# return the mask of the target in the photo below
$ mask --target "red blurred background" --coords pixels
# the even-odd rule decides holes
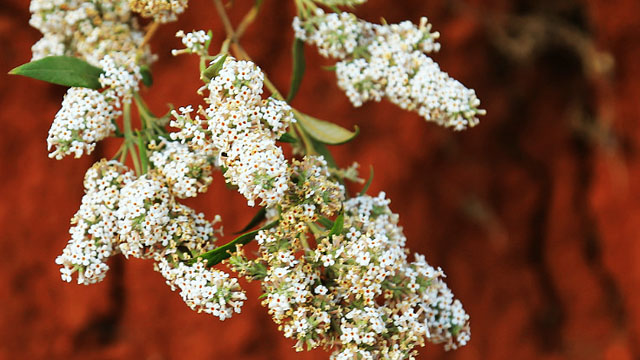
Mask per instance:
[[[362,133],[354,142],[335,148],[336,159],[344,167],[358,160],[365,178],[371,164],[377,172],[369,193],[385,190],[392,200],[392,209],[400,214],[411,249],[426,254],[430,263],[446,270],[449,285],[471,315],[472,341],[464,348],[447,354],[434,344],[420,350],[420,359],[640,359],[640,182],[640,3],[636,0],[473,0],[393,1],[371,0],[356,13],[369,21],[416,21],[425,14],[442,34],[443,51],[435,56],[443,69],[476,91],[488,113],[477,128],[459,133],[437,127],[386,102],[371,103],[354,110],[336,84],[334,74],[320,69],[328,63],[307,46],[308,71],[294,105],[307,113],[348,126],[359,125]],[[292,342],[284,340],[258,300],[259,283],[246,284],[249,299],[242,314],[224,322],[189,310],[147,261],[113,258],[106,281],[91,287],[62,283],[54,260],[66,243],[69,220],[80,204],[83,174],[93,161],[113,154],[115,143],[104,144],[90,157],[57,161],[48,159],[45,139],[65,89],[28,79],[5,76],[5,71],[30,60],[30,47],[41,35],[28,26],[28,1],[4,0],[0,6],[0,121],[0,359],[327,359],[325,352],[295,353]],[[161,60],[153,66],[155,85],[143,94],[157,113],[166,112],[166,104],[182,105],[198,103],[196,59],[168,55],[179,43],[173,36],[177,29],[214,29],[214,45],[225,37],[209,2],[191,0],[191,8],[177,22],[163,26],[152,43]],[[244,42],[248,51],[281,89],[287,89],[290,71],[292,1],[266,0],[260,20],[248,30]],[[253,215],[241,196],[225,188],[219,174],[209,193],[187,203],[209,215],[222,214],[227,235],[239,230]],[[253,1],[237,1],[231,16],[237,21]]]

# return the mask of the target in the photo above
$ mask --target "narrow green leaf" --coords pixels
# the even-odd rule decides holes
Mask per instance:
[[[328,229],[333,227],[334,223],[335,222],[323,216],[318,219],[318,223],[319,223],[324,227]]]
[[[374,170],[373,166],[370,166],[370,174],[368,179],[364,187],[360,192],[359,195],[362,196],[366,193],[370,186],[373,180],[374,174]]]
[[[261,208],[254,216],[246,226],[241,230],[233,234],[238,234],[243,233],[251,229],[257,225],[266,218],[266,208]]]
[[[210,80],[218,75],[224,64],[227,57],[227,54],[223,54],[225,55],[220,56],[215,62],[206,69],[204,71],[202,74],[203,78]]]
[[[293,43],[292,53],[293,59],[293,66],[292,70],[291,83],[288,94],[286,100],[287,102],[291,102],[295,97],[299,89],[306,68],[306,64],[304,52],[304,41],[296,38]]]
[[[298,140],[290,134],[288,133],[284,133],[277,141],[281,142],[290,143],[296,143]]]
[[[45,58],[27,63],[13,69],[8,73],[14,75],[20,75],[55,84],[71,87],[81,87],[95,89],[99,89],[102,87],[99,80],[100,75],[103,70],[75,57],[63,56],[51,56]]]
[[[344,224],[344,212],[341,212],[337,217],[328,235],[329,238],[334,235],[336,235],[342,233]]]
[[[338,168],[337,164],[331,153],[325,144],[312,138],[310,138],[312,145],[314,149],[318,154],[322,155],[327,162],[328,166],[332,168]]]
[[[148,170],[148,158],[146,150],[146,145],[144,141],[143,136],[141,136],[140,132],[138,132],[137,137],[137,143],[139,150],[140,157],[142,170],[143,174],[146,174]]]
[[[151,71],[149,66],[145,65],[144,65],[140,67],[140,71],[142,78],[142,82],[145,86],[149,87],[153,85],[153,79]]]
[[[202,254],[196,258],[189,261],[189,263],[193,263],[199,259],[207,260],[207,266],[209,267],[213,266],[230,257],[230,252],[236,251],[236,246],[239,244],[245,245],[255,238],[259,231],[268,229],[276,226],[279,221],[279,219],[256,230],[249,232],[238,237],[226,244],[217,248]]]
[[[359,128],[356,126],[353,132],[346,129],[336,124],[315,118],[305,114],[298,113],[299,115],[297,118],[303,128],[315,139],[323,143],[331,145],[336,145],[345,143],[356,137],[359,133]]]

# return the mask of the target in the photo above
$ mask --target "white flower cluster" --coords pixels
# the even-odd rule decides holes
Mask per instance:
[[[108,137],[116,130],[115,121],[121,114],[121,99],[127,102],[131,101],[132,93],[138,90],[138,84],[141,78],[138,67],[134,65],[128,67],[118,66],[110,55],[106,55],[98,64],[105,70],[100,75],[99,80],[102,86],[106,88],[103,92],[86,88],[70,88],[65,95],[60,109],[54,118],[47,140],[49,150],[55,149],[49,156],[53,158],[60,159],[67,155],[73,154],[77,158],[83,155],[92,153],[95,148],[97,142]]]
[[[126,102],[130,102],[134,92],[139,91],[139,83],[142,79],[140,72],[140,68],[135,63],[131,63],[124,65],[119,65],[112,55],[107,55],[98,62],[103,71],[100,75],[99,80],[101,85],[106,88],[105,92],[111,97],[115,99],[118,107],[120,106],[120,97]]]
[[[78,272],[78,283],[87,285],[103,280],[108,269],[107,258],[118,253],[139,258],[150,258],[156,261],[155,267],[167,280],[172,289],[178,287],[184,300],[191,308],[201,310],[214,315],[224,320],[232,315],[233,311],[238,312],[246,298],[239,286],[237,280],[218,270],[207,270],[200,261],[193,266],[184,264],[193,260],[196,256],[215,248],[216,232],[212,226],[221,220],[217,216],[213,223],[205,220],[204,215],[176,202],[163,176],[154,170],[136,179],[132,171],[119,162],[102,160],[88,170],[84,180],[85,192],[81,207],[72,220],[71,239],[55,263],[62,265],[61,276],[64,281],[71,282],[73,272]]]
[[[384,97],[404,109],[415,111],[428,121],[432,121],[444,126],[461,130],[477,125],[479,115],[484,115],[485,111],[478,108],[480,102],[472,89],[468,89],[444,72],[439,67],[426,53],[439,51],[440,45],[436,41],[440,34],[431,31],[431,27],[426,18],[422,18],[418,27],[407,21],[398,24],[382,25],[369,23],[359,19],[350,13],[325,13],[318,8],[316,15],[304,20],[295,17],[293,24],[296,36],[309,43],[316,45],[323,56],[336,58],[340,60],[336,65],[338,84],[346,93],[352,103],[356,106],[361,106],[364,102],[372,100],[379,101]]]
[[[182,43],[186,48],[181,50],[172,49],[172,55],[178,55],[184,53],[192,53],[197,54],[202,56],[207,55],[208,50],[205,45],[212,38],[205,31],[201,30],[190,32],[185,34],[184,30],[180,30],[176,33],[176,37],[181,38]]]
[[[125,256],[142,257],[147,255],[145,250],[152,248],[157,244],[167,245],[170,238],[165,231],[165,225],[169,223],[169,212],[172,205],[172,197],[162,178],[155,174],[149,173],[124,186],[120,193],[119,207],[117,211],[118,223],[118,228],[121,238],[120,249]]]
[[[84,181],[85,193],[80,208],[71,221],[73,225],[70,229],[71,238],[60,256],[56,258],[56,263],[63,266],[60,270],[63,281],[71,282],[73,272],[78,272],[78,283],[87,285],[98,282],[104,279],[108,266],[105,262],[107,258],[118,251],[117,245],[118,239],[117,218],[115,210],[119,201],[120,189],[134,180],[134,173],[118,162],[104,160],[95,164],[87,171]]]
[[[44,36],[32,47],[33,61],[47,56],[60,55],[76,56],[85,60],[93,65],[98,66],[101,59],[108,55],[119,54],[117,61],[120,64],[136,63],[137,58],[141,63],[150,63],[153,59],[148,46],[143,44],[144,35],[131,12],[126,0],[111,0],[97,1],[75,0],[32,0],[30,4],[31,17],[30,24],[41,32]]]
[[[139,13],[144,17],[152,17],[156,22],[165,23],[177,20],[177,15],[178,15],[184,12],[188,5],[188,0],[129,0],[129,5],[133,11]]]
[[[332,359],[407,359],[415,355],[415,347],[424,345],[425,339],[435,343],[445,343],[445,349],[453,349],[466,343],[469,338],[468,316],[442,280],[442,271],[429,266],[420,254],[412,264],[407,261],[404,236],[398,224],[398,216],[388,209],[389,202],[382,193],[377,197],[361,196],[344,202],[344,230],[336,234],[317,237],[315,249],[302,241],[308,234],[295,228],[281,226],[260,232],[257,237],[262,255],[256,260],[247,260],[241,250],[229,263],[249,278],[261,278],[266,297],[263,302],[286,337],[297,339],[296,350],[321,346],[335,348]]]
[[[47,140],[48,148],[51,152],[48,157],[60,159],[67,155],[73,154],[77,158],[85,154],[90,154],[95,148],[95,143],[109,136],[115,129],[113,122],[120,114],[114,106],[114,100],[95,90],[84,88],[70,88],[65,95],[60,109],[55,116]]]
[[[212,180],[211,171],[213,163],[213,159],[204,153],[193,151],[190,147],[185,144],[173,141],[163,141],[159,144],[152,142],[149,146],[150,149],[154,150],[149,157],[150,162],[164,178],[168,184],[172,194],[179,198],[195,197],[199,193],[205,192]]]
[[[271,98],[264,100],[260,97],[263,91],[263,74],[256,65],[248,61],[238,61],[228,56],[217,77],[211,79],[208,85],[210,95],[206,100],[210,105],[194,118],[191,117],[192,107],[181,108],[180,112],[173,112],[175,119],[169,124],[181,130],[171,134],[172,139],[181,141],[196,149],[217,154],[219,166],[223,168],[225,177],[229,183],[238,186],[238,191],[246,197],[250,206],[254,205],[256,200],[260,198],[260,204],[270,206],[278,203],[287,189],[287,164],[281,148],[276,144],[276,140],[285,133],[290,123],[294,121],[291,109],[285,102]]]
[[[228,274],[219,270],[207,268],[205,263],[199,261],[192,265],[187,265],[183,263],[173,266],[166,261],[160,260],[157,264],[157,269],[166,279],[167,283],[173,290],[178,289],[184,301],[191,309],[210,314],[224,320],[231,317],[234,313],[240,313],[242,305],[246,299],[246,295],[235,278],[230,278]]]

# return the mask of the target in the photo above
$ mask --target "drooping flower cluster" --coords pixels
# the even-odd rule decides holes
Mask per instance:
[[[140,74],[137,66],[126,67],[116,65],[112,56],[108,55],[98,63],[103,67],[104,72],[100,74],[99,82],[105,88],[102,92],[86,88],[69,88],[64,97],[61,108],[56,115],[50,129],[47,141],[49,150],[53,150],[49,156],[53,158],[60,159],[67,155],[73,154],[77,158],[83,155],[92,153],[95,148],[97,142],[110,136],[116,130],[115,121],[121,114],[121,101],[130,102],[133,92],[138,90],[138,83],[140,79]]]
[[[133,11],[139,13],[144,17],[151,17],[156,21],[163,23],[171,22],[176,20],[178,15],[184,12],[188,5],[188,0],[129,0],[129,5]]]
[[[132,171],[119,162],[102,160],[89,169],[85,177],[85,192],[80,209],[72,219],[71,238],[62,253],[55,261],[62,266],[61,271],[62,280],[69,282],[73,273],[78,272],[78,283],[86,285],[102,281],[108,268],[106,261],[110,256],[120,253],[137,258],[149,258],[155,260],[157,269],[167,280],[172,289],[179,288],[184,301],[192,308],[203,310],[224,320],[232,315],[232,311],[239,312],[245,298],[244,292],[240,289],[237,281],[221,271],[204,269],[202,262],[191,266],[185,263],[214,248],[216,237],[213,225],[220,221],[219,216],[212,222],[205,220],[204,215],[176,202],[164,177],[154,170],[136,179]]]
[[[242,305],[246,299],[246,295],[239,285],[237,279],[229,277],[228,273],[215,269],[208,269],[205,263],[199,261],[192,265],[187,265],[180,263],[176,266],[172,266],[169,262],[162,260],[157,263],[157,269],[166,279],[168,284],[173,290],[178,289],[184,301],[191,309],[210,314],[224,320],[231,317],[234,313],[240,313]]]
[[[71,221],[72,225],[70,229],[71,239],[61,255],[57,257],[56,263],[62,265],[61,274],[64,281],[71,282],[73,272],[78,272],[78,283],[87,285],[103,280],[109,267],[105,262],[108,257],[119,251],[117,245],[118,241],[117,216],[115,211],[118,207],[120,190],[135,179],[133,172],[123,165],[115,161],[103,160],[93,165],[87,172],[84,181],[85,193],[80,208]]]
[[[175,118],[170,124],[181,130],[171,134],[172,139],[179,140],[196,150],[217,155],[219,164],[223,169],[226,181],[238,187],[238,191],[246,197],[251,207],[258,198],[263,205],[276,205],[287,189],[287,164],[281,148],[276,144],[276,140],[283,134],[294,119],[289,105],[282,101],[271,98],[262,100],[261,96],[263,89],[263,74],[257,66],[250,61],[238,61],[228,56],[218,75],[211,79],[207,87],[210,94],[206,100],[210,105],[205,109],[201,109],[195,119],[191,117],[192,108],[188,106],[172,113]]]
[[[406,359],[415,355],[415,346],[424,345],[425,339],[435,343],[445,343],[445,348],[452,349],[465,344],[469,338],[468,316],[442,280],[444,274],[426,263],[423,256],[416,255],[416,261],[409,263],[406,255],[405,238],[398,224],[398,216],[388,209],[389,201],[381,193],[378,197],[360,196],[344,202],[344,228],[335,234],[317,236],[315,248],[309,246],[308,233],[283,225],[259,233],[257,239],[260,244],[261,256],[255,260],[248,260],[241,251],[230,260],[231,265],[250,278],[261,278],[266,297],[263,302],[286,337],[298,340],[296,346],[298,350],[323,346],[334,348],[332,359]]]
[[[112,122],[120,115],[114,106],[114,100],[95,90],[83,88],[70,88],[64,97],[61,108],[56,115],[51,126],[47,140],[49,150],[53,150],[48,156],[61,160],[64,156],[72,154],[77,158],[85,154],[90,154],[95,149],[95,143],[109,136],[116,129]]]
[[[339,84],[355,106],[361,106],[364,102],[372,100],[379,101],[384,97],[404,109],[415,111],[428,121],[433,121],[446,127],[452,127],[456,130],[461,130],[477,125],[479,116],[486,112],[478,107],[480,103],[473,90],[467,88],[444,72],[439,67],[426,53],[437,52],[441,46],[436,41],[440,34],[431,31],[431,25],[423,17],[418,27],[407,21],[397,24],[378,25],[361,20],[350,13],[325,13],[318,8],[315,15],[304,20],[294,18],[293,26],[297,37],[309,43],[317,46],[322,56],[340,59],[335,68]]]
[[[117,64],[141,63],[146,64],[150,63],[153,59],[148,46],[143,43],[144,34],[139,28],[126,0],[89,1],[83,0],[32,0],[30,5],[31,17],[30,24],[41,32],[44,36],[32,47],[33,61],[47,56],[62,55],[79,57],[96,66],[107,55],[117,56]]]

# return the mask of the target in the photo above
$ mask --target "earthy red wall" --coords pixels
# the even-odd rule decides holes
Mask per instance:
[[[357,14],[373,22],[384,16],[390,23],[427,15],[442,34],[443,51],[435,57],[446,71],[476,90],[488,112],[478,127],[459,134],[440,128],[384,102],[353,109],[336,85],[334,75],[318,69],[325,62],[307,47],[309,71],[294,105],[308,113],[349,126],[358,124],[363,131],[353,143],[335,149],[340,165],[360,162],[364,171],[374,164],[377,173],[370,192],[386,191],[405,228],[412,249],[426,254],[430,262],[445,269],[449,283],[472,317],[472,340],[466,348],[446,354],[437,345],[421,349],[421,359],[640,359],[640,113],[640,3],[636,0],[503,0],[369,1]],[[258,301],[258,283],[247,285],[249,299],[242,314],[224,322],[190,311],[146,261],[113,259],[107,281],[90,287],[61,283],[54,259],[67,242],[68,221],[81,202],[83,173],[101,154],[111,155],[114,144],[106,144],[91,157],[58,161],[47,159],[45,138],[65,89],[30,80],[0,75],[0,359],[325,359],[324,352],[295,353],[282,338]],[[216,41],[223,39],[222,29],[208,2],[192,0],[192,8],[176,23],[162,29],[152,44],[163,59],[153,67],[156,83],[145,96],[159,114],[168,102],[178,106],[198,102],[194,59],[166,56],[177,43],[172,34],[181,26],[186,30],[213,27]],[[266,0],[263,19],[246,33],[247,49],[281,89],[287,89],[291,62],[289,58],[291,1]],[[0,8],[0,74],[28,60],[38,32],[28,27],[28,1],[4,0]],[[219,176],[208,194],[188,203],[209,214],[222,213],[227,234],[237,230],[251,217],[241,196],[226,189]],[[252,1],[236,1],[242,9]]]

